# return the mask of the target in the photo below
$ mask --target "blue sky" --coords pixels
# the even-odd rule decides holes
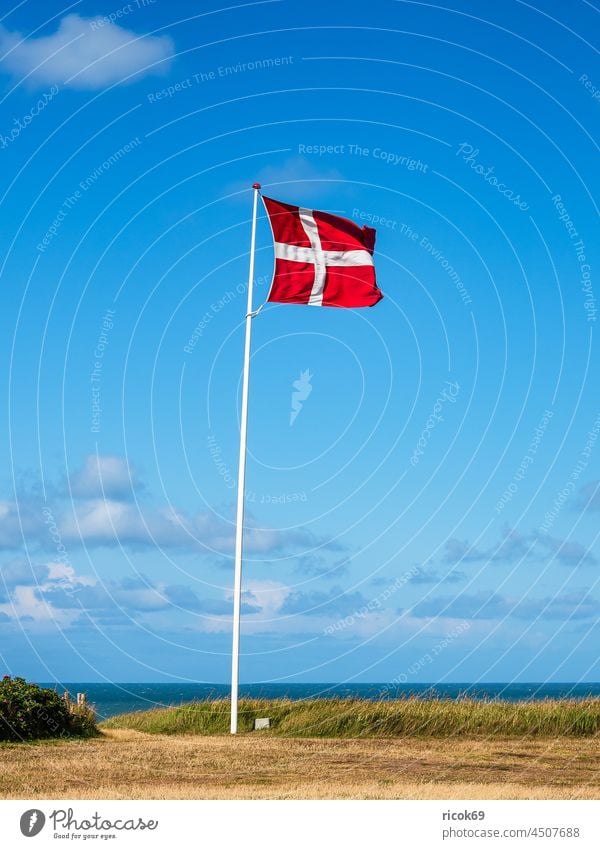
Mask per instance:
[[[3,431],[0,503],[0,661],[5,671],[43,680],[228,681],[229,671],[232,557],[240,385],[253,181],[275,198],[344,215],[377,227],[376,268],[385,299],[370,311],[268,305],[253,323],[241,681],[597,681],[599,418],[597,383],[597,139],[600,110],[600,67],[589,37],[597,20],[590,3],[556,3],[392,2],[329,4],[277,0],[228,6],[171,2],[36,4],[30,1],[5,10],[0,25],[1,286]],[[255,304],[265,300],[273,262],[268,224],[262,216],[258,225]],[[296,381],[305,386],[301,410],[290,424]]]

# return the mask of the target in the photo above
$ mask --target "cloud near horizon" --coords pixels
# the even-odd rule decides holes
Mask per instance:
[[[171,622],[185,613],[198,617],[191,629],[221,631],[230,626],[231,594],[227,588],[215,592],[200,582],[191,586],[148,578],[139,573],[111,579],[77,575],[67,556],[61,561],[58,542],[70,556],[82,547],[124,547],[137,551],[165,549],[214,555],[231,567],[235,533],[234,522],[209,512],[188,513],[169,505],[159,509],[138,498],[144,486],[125,459],[114,455],[88,455],[69,479],[69,487],[57,488],[51,511],[38,496],[25,494],[15,502],[0,502],[0,546],[8,550],[22,548],[23,540],[47,554],[32,561],[21,558],[0,565],[0,615],[2,622],[18,620],[46,628],[47,622],[69,628],[89,615],[98,624],[134,624],[137,616],[152,616],[155,623]],[[247,518],[246,550],[259,561],[275,554],[294,555],[294,572],[321,584],[301,589],[276,581],[248,581],[243,608],[251,633],[271,633],[275,619],[287,631],[299,617],[306,622],[305,633],[314,634],[350,615],[351,623],[334,633],[344,639],[376,635],[384,627],[399,627],[397,613],[420,620],[444,623],[451,619],[533,621],[588,621],[597,614],[597,602],[585,588],[542,598],[509,597],[490,590],[472,594],[445,595],[418,602],[406,611],[396,611],[359,591],[345,589],[339,580],[348,570],[345,558],[329,563],[324,555],[341,551],[339,543],[319,537],[306,527],[283,531],[257,527],[252,517]],[[456,562],[495,561],[555,557],[564,564],[595,563],[595,558],[579,543],[519,532],[506,527],[498,544],[482,551],[456,539],[449,539],[441,565],[428,564],[412,572],[411,584],[453,583],[465,579],[465,574],[452,568]],[[337,583],[323,586],[323,580],[335,577]],[[389,579],[381,577],[374,586]]]
[[[15,501],[0,501],[0,549],[17,550],[23,547],[38,547],[49,554],[56,553],[57,546],[76,547],[124,547],[134,550],[155,548],[214,555],[222,558],[228,568],[235,543],[235,522],[211,512],[189,513],[170,505],[160,508],[150,507],[136,496],[145,488],[125,459],[112,455],[93,455],[85,456],[82,467],[70,475],[68,487],[61,490],[55,504],[47,505],[39,496],[24,494]],[[339,542],[317,535],[309,529],[301,527],[284,531],[268,527],[259,527],[253,515],[246,514],[245,549],[249,554],[265,555],[297,553],[302,562],[316,564],[320,558],[316,551],[340,552],[345,549]]]
[[[160,74],[166,72],[175,52],[173,41],[169,36],[140,35],[116,25],[104,17],[85,18],[77,14],[67,14],[60,22],[57,30],[52,34],[31,39],[17,32],[11,32],[0,25],[0,51],[4,54],[0,60],[0,67],[26,83],[30,88],[54,85],[91,90],[101,89],[116,83],[131,83],[146,74]]]
[[[72,567],[61,564],[35,564],[19,559],[0,566],[0,622],[7,624],[12,622],[29,623],[36,627],[50,625],[65,629],[76,627],[90,617],[98,626],[110,624],[135,625],[138,618],[154,614],[171,614],[177,618],[184,612],[204,618],[231,621],[232,601],[230,590],[212,597],[185,585],[152,580],[142,573],[104,581],[87,576],[77,575]],[[246,616],[260,613],[261,608],[253,594],[244,593],[242,612]]]
[[[543,561],[551,558],[566,566],[595,565],[598,561],[590,549],[573,540],[562,540],[545,533],[533,531],[523,534],[505,525],[498,543],[485,549],[479,549],[468,541],[450,537],[446,542],[442,559],[445,564],[464,564],[472,562],[514,562],[518,560],[528,560]]]
[[[590,595],[590,590],[586,588],[579,588],[563,594],[544,598],[523,598],[503,596],[494,591],[482,591],[472,594],[461,594],[457,596],[441,596],[418,603],[411,610],[411,617],[420,618],[474,619],[495,620],[511,617],[529,621],[540,619],[545,620],[589,619],[597,617],[599,606],[598,601]]]

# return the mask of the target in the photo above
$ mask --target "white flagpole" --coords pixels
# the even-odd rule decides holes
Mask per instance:
[[[239,655],[243,541],[247,428],[248,412],[248,399],[253,290],[257,211],[257,207],[260,184],[253,184],[254,195],[247,300],[241,410],[240,427],[240,441],[236,525],[234,591],[232,650],[231,698],[231,734],[237,733],[238,721]]]

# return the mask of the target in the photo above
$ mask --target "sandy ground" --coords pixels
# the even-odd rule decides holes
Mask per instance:
[[[296,739],[250,735],[237,737],[160,736],[115,729],[94,740],[0,746],[0,798],[217,799],[247,798],[290,799],[356,798],[361,799],[566,799],[597,798],[600,790],[600,739],[529,739]]]

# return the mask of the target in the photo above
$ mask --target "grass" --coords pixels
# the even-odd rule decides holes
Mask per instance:
[[[97,739],[0,744],[0,797],[18,799],[443,799],[596,799],[600,790],[600,699],[520,703],[476,702],[468,699],[429,701],[414,698],[391,702],[344,699],[293,701],[241,700],[241,734],[233,738],[229,731],[229,701],[221,700],[122,715],[103,722]],[[269,731],[251,732],[254,718],[270,716],[275,724]]]
[[[391,701],[373,701],[335,698],[303,701],[281,700],[239,700],[239,730],[251,733],[255,718],[271,717],[272,729],[253,733],[265,736],[308,737],[312,738],[401,737],[453,737],[459,735],[523,737],[589,737],[600,733],[600,699],[572,700],[551,700],[514,703],[491,701],[410,698]],[[121,715],[102,722],[102,729],[127,729],[151,734],[172,735],[216,735],[229,732],[229,700],[215,700]]]
[[[147,734],[126,730],[106,730],[100,737],[81,741],[10,744],[0,747],[0,797],[18,799],[487,799],[596,799],[600,790],[600,739],[567,737],[551,738],[461,736],[454,738],[286,738],[262,734],[200,736]]]

